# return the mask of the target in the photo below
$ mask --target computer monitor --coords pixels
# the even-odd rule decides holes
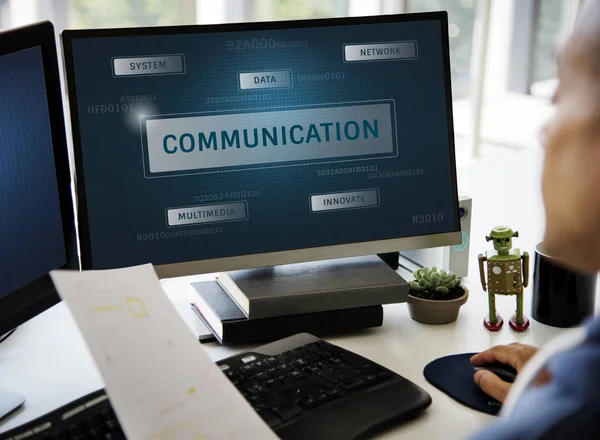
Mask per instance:
[[[56,303],[60,300],[48,274],[53,268],[78,267],[68,158],[54,30],[51,23],[46,22],[0,33],[0,336],[8,332]]]
[[[200,26],[65,31],[63,35],[74,137],[82,266],[86,269],[106,269],[151,262],[162,277],[381,253],[460,243],[449,59],[447,16],[446,12],[354,18]]]
[[[0,340],[4,340],[13,329],[60,301],[48,273],[57,268],[77,268],[78,264],[69,168],[55,38],[52,23],[46,22],[0,33]],[[0,389],[0,419],[22,405],[26,399],[17,393]]]

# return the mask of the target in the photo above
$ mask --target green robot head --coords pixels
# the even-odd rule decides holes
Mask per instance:
[[[500,255],[508,255],[512,247],[512,237],[518,237],[519,235],[517,231],[513,231],[510,227],[506,226],[495,226],[492,230],[489,236],[486,236],[486,241],[493,241],[494,248],[498,253]]]

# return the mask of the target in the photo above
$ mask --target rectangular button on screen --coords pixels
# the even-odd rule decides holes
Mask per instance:
[[[393,101],[354,103],[309,106],[238,113],[197,114],[185,115],[161,115],[141,118],[144,152],[148,159],[147,177],[155,173],[205,172],[231,167],[262,167],[269,164],[286,164],[319,162],[324,160],[341,161],[364,159],[378,157],[394,157],[398,154],[395,124],[395,106]]]
[[[185,73],[185,64],[184,55],[179,54],[175,55],[170,55],[135,57],[113,58],[113,72],[114,76],[144,76],[157,75],[180,74]]]
[[[195,224],[214,223],[242,220],[248,219],[247,204],[246,200],[241,202],[229,203],[210,205],[205,205],[181,208],[167,209],[167,218],[168,226],[182,226]]]
[[[336,193],[311,195],[310,199],[311,211],[316,212],[351,209],[375,207],[379,206],[379,189],[366,189],[368,190],[351,191]]]
[[[239,74],[239,85],[241,90],[273,88],[288,88],[292,87],[292,78],[290,70],[280,70],[278,71],[273,71],[242,73]]]
[[[365,44],[348,44],[344,45],[344,58],[346,62],[377,61],[399,60],[406,59],[414,59],[418,58],[417,41],[405,41],[403,42],[369,43]]]

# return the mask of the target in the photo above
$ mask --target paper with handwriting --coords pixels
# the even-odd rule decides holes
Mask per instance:
[[[152,264],[122,269],[78,272],[72,271],[52,271],[51,276],[61,298],[66,301],[87,343],[106,385],[106,390],[128,440],[142,440],[277,439],[275,435],[207,355],[203,348],[189,331],[162,290]]]

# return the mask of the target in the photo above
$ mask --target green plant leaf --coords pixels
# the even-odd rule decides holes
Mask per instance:
[[[416,282],[412,281],[409,284],[409,289],[417,292],[421,292],[426,290],[427,289]]]
[[[416,280],[420,280],[422,277],[423,269],[421,268],[416,270],[413,273],[413,275]]]
[[[437,287],[436,287],[435,291],[439,292],[443,294],[447,294],[449,293],[449,289],[445,286],[439,286]]]

